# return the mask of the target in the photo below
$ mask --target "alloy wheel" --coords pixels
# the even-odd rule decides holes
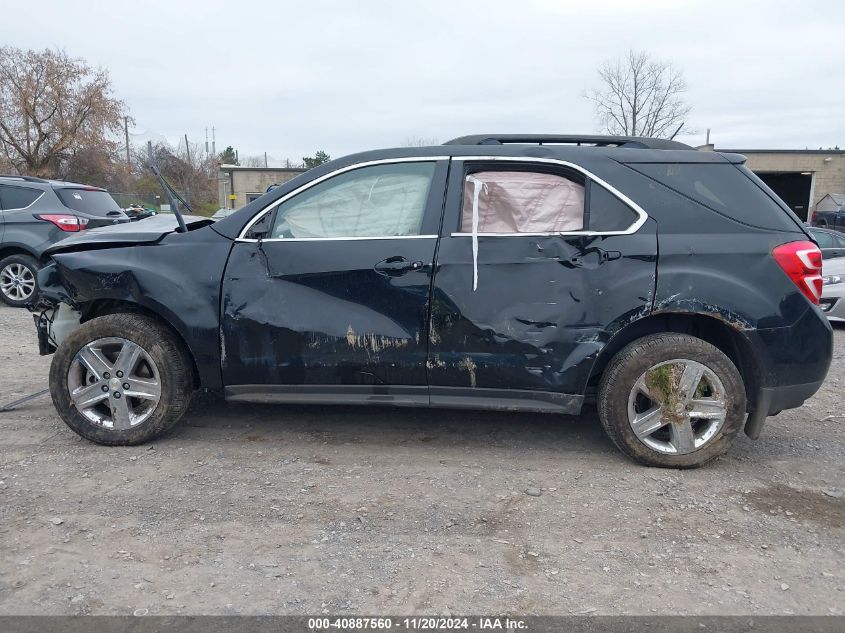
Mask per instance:
[[[35,276],[32,270],[23,264],[14,262],[5,266],[0,272],[0,291],[8,298],[17,302],[24,301],[30,298],[34,293],[36,286]]]
[[[670,454],[688,454],[700,449],[718,434],[725,422],[728,408],[725,388],[718,376],[704,364],[688,359],[673,359],[653,366],[642,374],[631,389],[628,400],[628,420],[634,433],[641,442],[658,452]]]
[[[151,357],[140,345],[123,338],[109,337],[91,341],[81,348],[74,357],[68,373],[67,384],[71,400],[78,411],[92,422],[107,429],[124,430],[136,427],[146,421],[153,413],[161,398],[161,381],[158,369]]]

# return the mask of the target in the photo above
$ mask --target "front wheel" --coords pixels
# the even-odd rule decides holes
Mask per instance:
[[[706,464],[725,452],[744,422],[746,403],[745,389],[740,373],[730,359],[716,347],[700,339],[684,334],[664,333],[644,337],[630,344],[614,357],[606,369],[600,383],[598,405],[600,420],[609,437],[625,453],[641,463],[652,466],[679,468],[694,468]]]
[[[165,432],[180,419],[188,407],[193,388],[192,364],[180,340],[168,329],[149,317],[135,314],[114,314],[93,319],[84,323],[63,341],[54,355],[50,371],[50,390],[55,407],[66,424],[78,434],[94,442],[107,445],[133,445],[148,441]]]

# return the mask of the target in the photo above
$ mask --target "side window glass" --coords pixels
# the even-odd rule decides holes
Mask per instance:
[[[383,237],[419,235],[435,167],[435,162],[401,163],[365,167],[341,174],[312,187],[281,204],[277,209],[270,234],[272,238],[322,238]]]
[[[813,231],[812,236],[816,241],[820,248],[832,248],[835,246],[833,238],[829,234],[819,231]]]
[[[525,171],[480,171],[468,175],[465,180],[461,224],[461,231],[466,233],[473,232],[473,216],[477,215],[477,232],[482,233],[544,233],[578,231],[584,229],[584,185],[573,180],[556,174]]]
[[[592,181],[590,187],[590,197],[589,230],[602,232],[625,231],[635,223],[639,217],[637,213],[617,197],[602,186]]]
[[[37,200],[42,194],[41,190],[12,186],[4,185],[0,187],[0,208],[7,210],[22,209],[27,207]]]

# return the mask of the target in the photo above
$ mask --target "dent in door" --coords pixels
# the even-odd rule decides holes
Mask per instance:
[[[479,237],[478,289],[472,292],[472,271],[465,238],[443,238],[433,292],[430,334],[429,380],[432,385],[544,390],[578,394],[584,391],[593,363],[614,332],[650,312],[655,285],[656,241],[653,229],[644,229],[641,234],[617,236]]]

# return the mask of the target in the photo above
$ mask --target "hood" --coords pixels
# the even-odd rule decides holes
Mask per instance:
[[[107,246],[150,243],[159,241],[166,235],[175,231],[178,226],[176,218],[171,214],[159,214],[135,222],[112,225],[86,230],[61,240],[46,250],[45,254],[50,255],[60,252],[95,246]],[[210,218],[199,216],[184,215],[183,217],[189,231],[204,227],[214,223]]]

